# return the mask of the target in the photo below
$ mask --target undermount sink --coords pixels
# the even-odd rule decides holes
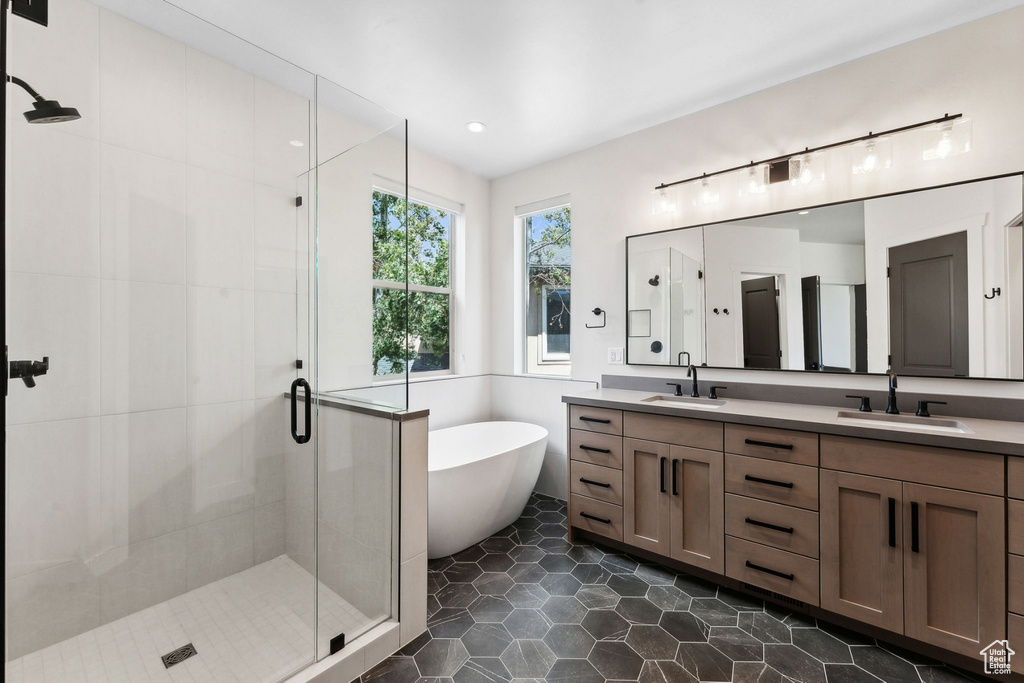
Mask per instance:
[[[871,413],[856,411],[839,410],[836,417],[840,422],[849,423],[857,423],[879,427],[888,427],[932,432],[970,434],[975,433],[970,428],[957,420],[929,417],[920,417],[909,415],[894,415],[882,413]]]
[[[664,395],[659,394],[641,400],[641,402],[657,405],[672,407],[679,407],[712,410],[720,408],[728,402],[722,399],[699,398]]]

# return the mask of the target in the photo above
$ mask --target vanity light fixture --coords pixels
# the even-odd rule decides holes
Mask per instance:
[[[700,182],[699,188],[692,194],[694,206],[717,204],[720,195],[715,186],[716,179],[729,173],[738,175],[732,182],[740,187],[740,194],[762,194],[771,185],[787,180],[794,186],[807,185],[824,178],[823,164],[818,158],[822,152],[842,147],[850,148],[852,165],[851,170],[853,174],[868,174],[889,168],[893,165],[892,140],[896,135],[924,128],[925,142],[923,156],[924,160],[939,159],[970,151],[971,147],[970,121],[961,114],[947,114],[939,118],[879,132],[870,132],[866,135],[757,161],[656,186],[653,213],[675,212],[676,201],[661,201],[661,191]]]
[[[946,121],[926,129],[922,157],[924,161],[940,160],[971,151],[971,122],[968,118],[952,121]]]
[[[653,191],[652,210],[652,214],[669,213],[673,213],[676,208],[675,194],[676,195],[675,189],[666,187]]]
[[[483,133],[486,129],[486,125],[479,121],[471,121],[466,124],[467,131],[474,133]]]

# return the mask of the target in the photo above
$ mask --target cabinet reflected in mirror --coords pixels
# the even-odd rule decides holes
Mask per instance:
[[[670,365],[705,364],[716,367],[851,373],[883,373],[890,367],[900,375],[1024,379],[1024,291],[1021,225],[1022,178],[1016,175],[876,198],[627,238],[627,361],[632,364]]]

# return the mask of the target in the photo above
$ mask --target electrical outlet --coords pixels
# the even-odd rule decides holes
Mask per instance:
[[[620,365],[623,364],[624,358],[624,348],[616,348],[608,347],[608,364],[616,364]]]

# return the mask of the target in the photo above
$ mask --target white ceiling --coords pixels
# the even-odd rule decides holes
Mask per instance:
[[[799,230],[799,242],[856,245],[864,245],[865,238],[864,201],[850,202],[806,210],[790,212],[749,219],[744,219],[729,224],[777,229]]]
[[[1023,4],[1024,0],[770,0],[432,0],[172,0],[177,5],[304,68],[320,74],[409,119],[410,143],[485,177],[501,176],[614,138],[996,12]],[[159,17],[162,0],[98,0],[115,9],[129,1],[134,18]],[[464,125],[473,119],[486,123],[483,134],[469,134]]]

